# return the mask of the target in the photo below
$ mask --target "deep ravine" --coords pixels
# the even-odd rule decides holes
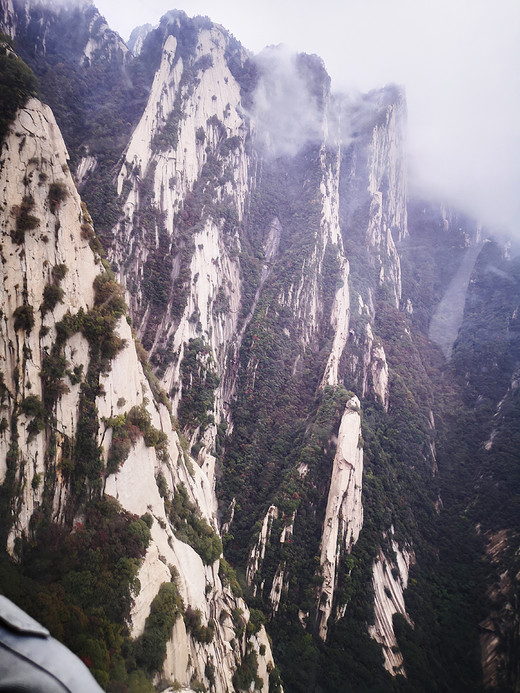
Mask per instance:
[[[131,51],[88,2],[57,6],[16,0],[0,0],[1,58],[6,110],[0,165],[1,276],[0,373],[0,506],[3,542],[0,587],[82,657],[105,690],[268,691],[443,691],[514,690],[518,683],[518,477],[518,262],[486,228],[438,202],[411,198],[406,156],[406,99],[394,85],[354,98],[333,93],[323,62],[316,56],[283,54],[275,47],[255,58],[220,25],[173,10],[141,34]],[[309,118],[293,121],[290,137],[280,137],[280,125],[301,101]],[[439,327],[451,308],[452,328]],[[282,107],[278,94],[296,99]]]

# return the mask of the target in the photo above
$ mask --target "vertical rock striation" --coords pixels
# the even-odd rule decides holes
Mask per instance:
[[[372,581],[374,592],[374,625],[369,626],[369,632],[372,637],[383,646],[383,651],[385,662],[385,668],[394,676],[399,674],[406,676],[402,655],[399,650],[392,622],[393,615],[397,613],[405,617],[408,622],[413,625],[406,611],[404,599],[404,592],[408,584],[408,578],[410,567],[415,561],[414,553],[406,549],[400,550],[396,542],[392,538],[392,548],[396,559],[389,560],[381,548],[373,564],[373,574]]]
[[[51,110],[34,99],[20,110],[2,146],[0,162],[1,301],[0,328],[0,487],[4,544],[15,561],[38,540],[42,519],[74,542],[92,505],[104,498],[150,539],[148,549],[126,566],[137,578],[128,585],[126,626],[135,646],[146,639],[157,598],[167,590],[177,598],[163,662],[147,670],[157,688],[167,680],[186,690],[280,690],[264,619],[290,686],[336,690],[338,685],[392,687],[391,676],[408,675],[410,685],[420,687],[423,674],[403,660],[392,624],[397,613],[422,633],[442,589],[425,606],[425,615],[406,609],[404,595],[414,557],[431,556],[431,566],[417,565],[416,595],[427,591],[421,569],[443,578],[442,523],[457,494],[474,499],[473,489],[440,494],[445,474],[473,457],[481,501],[485,480],[495,478],[494,494],[503,493],[501,471],[515,410],[517,375],[484,405],[495,414],[480,448],[466,439],[446,448],[450,419],[464,400],[454,384],[444,399],[444,367],[453,369],[473,399],[467,420],[482,415],[484,389],[493,387],[500,355],[505,368],[517,369],[517,275],[492,254],[479,266],[477,234],[455,213],[408,201],[404,138],[406,110],[403,92],[392,86],[351,99],[333,94],[321,59],[272,47],[253,59],[227,31],[206,19],[168,11],[158,26],[134,33],[131,52],[88,2],[47,8],[25,0],[0,0],[0,23],[32,62],[66,135],[76,182],[90,207],[109,261],[70,174],[67,151]],[[497,573],[493,613],[481,622],[486,684],[501,682],[499,649],[517,622],[505,626],[516,573],[509,564],[516,534],[489,529],[489,566]],[[468,316],[488,307],[478,291],[510,286],[508,309],[493,311],[501,338],[479,349],[486,367],[467,362]],[[250,614],[232,565],[243,575],[256,607]],[[450,365],[427,335],[449,356],[464,317]],[[456,515],[473,518],[471,503]],[[73,94],[77,103],[64,103],[63,93]],[[375,664],[380,645],[385,667]],[[504,305],[496,292],[491,306]],[[53,89],[55,73],[64,83]]]
[[[323,584],[319,591],[318,624],[320,637],[325,641],[327,634],[327,625],[332,611],[338,561],[345,552],[349,552],[358,539],[363,523],[363,511],[361,499],[363,470],[363,452],[360,446],[361,420],[359,409],[360,405],[358,398],[353,396],[347,403],[341,420],[328,497],[322,536],[320,562]]]
[[[108,364],[93,376],[88,323],[105,304],[99,304],[100,277],[107,277],[104,264],[88,245],[94,234],[90,217],[82,204],[67,165],[67,152],[51,110],[33,98],[19,113],[1,150],[0,175],[2,254],[2,321],[0,329],[0,371],[2,375],[2,417],[8,423],[1,440],[3,494],[10,490],[11,527],[4,518],[8,552],[19,559],[19,545],[32,536],[34,517],[48,513],[51,520],[65,524],[81,522],[81,507],[73,492],[73,477],[80,472],[67,457],[79,455],[80,436],[84,422],[86,378],[97,377],[95,405],[90,415],[94,433],[94,448],[101,454],[100,484],[87,474],[84,484],[91,499],[101,495],[116,499],[122,508],[136,515],[152,516],[151,541],[138,574],[141,590],[135,596],[131,617],[132,637],[142,634],[152,601],[162,585],[175,579],[184,606],[200,614],[201,627],[212,628],[211,644],[201,644],[178,617],[173,633],[179,653],[173,658],[171,644],[163,672],[188,686],[191,680],[207,681],[210,662],[214,668],[213,689],[223,693],[233,687],[232,678],[248,648],[255,649],[260,670],[265,672],[261,690],[268,691],[267,671],[274,666],[265,631],[242,635],[237,647],[230,644],[236,633],[229,630],[230,614],[240,608],[245,625],[250,617],[246,604],[220,581],[218,555],[209,563],[191,546],[177,538],[167,507],[182,485],[198,515],[216,528],[217,522],[213,480],[183,451],[166,406],[158,402],[137,355],[129,325],[123,318],[116,321],[112,341],[117,347]],[[112,473],[106,468],[115,435],[114,420],[138,408],[162,441],[160,450],[138,436],[121,465]],[[117,294],[116,284],[108,280],[114,294],[107,297],[108,306]],[[166,486],[159,494],[159,476]]]

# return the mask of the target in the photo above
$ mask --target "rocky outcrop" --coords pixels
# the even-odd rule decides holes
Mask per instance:
[[[318,608],[318,624],[320,637],[325,641],[327,634],[327,624],[332,611],[337,568],[341,555],[350,551],[357,540],[363,523],[363,511],[361,499],[363,467],[363,453],[360,443],[361,428],[360,405],[358,398],[354,397],[347,402],[338,433],[337,449],[334,461],[321,542],[320,564],[323,583],[319,593]]]
[[[379,281],[381,285],[387,285],[394,294],[396,307],[399,306],[401,295],[401,275],[400,260],[395,244],[407,236],[406,175],[406,164],[403,154],[403,146],[404,136],[403,132],[405,103],[402,96],[398,96],[385,108],[383,122],[377,124],[373,129],[371,146],[369,152],[369,189],[371,197],[369,226],[367,232],[367,240],[370,247],[379,254]]]
[[[345,142],[340,187],[342,194],[342,206],[340,217],[344,232],[348,229],[362,243],[362,247],[370,250],[368,261],[375,270],[378,286],[386,289],[398,308],[402,292],[400,259],[396,244],[407,238],[407,183],[406,160],[404,153],[406,107],[403,93],[395,87],[389,86],[379,92],[371,92],[359,103],[341,103],[342,120],[347,122],[354,131]],[[366,302],[370,299],[366,293],[362,298]]]
[[[93,60],[103,59],[108,61],[125,62],[129,56],[129,51],[126,45],[118,34],[110,28],[106,21],[101,16],[97,11],[93,11],[88,26],[88,39],[83,50],[82,60],[88,63]]]
[[[413,625],[406,611],[404,599],[404,592],[408,584],[408,577],[410,566],[416,561],[413,552],[405,548],[401,550],[393,538],[391,543],[394,554],[394,558],[390,561],[380,547],[376,560],[373,564],[373,574],[372,583],[374,591],[374,624],[369,627],[370,636],[382,645],[386,669],[394,676],[398,674],[406,676],[402,655],[399,650],[393,627],[392,619],[394,614],[398,613],[404,616],[409,623]]]
[[[90,314],[96,306],[96,282],[107,270],[88,244],[94,233],[90,217],[80,199],[68,168],[66,150],[50,108],[33,99],[20,111],[2,148],[0,175],[2,254],[1,283],[3,314],[0,330],[0,371],[2,375],[2,420],[12,422],[1,438],[2,456],[1,480],[13,484],[12,525],[7,542],[9,551],[16,556],[17,538],[30,536],[31,518],[43,505],[51,487],[52,518],[68,522],[75,506],[64,459],[78,431],[83,392],[81,385],[89,368],[90,350],[87,329],[65,331],[64,325],[74,316]],[[240,608],[245,625],[250,617],[246,604],[221,583],[218,559],[207,565],[193,548],[177,538],[167,512],[164,499],[173,497],[181,483],[198,513],[216,528],[216,505],[212,477],[184,454],[166,406],[157,402],[136,352],[131,331],[126,319],[119,319],[113,336],[119,346],[109,366],[101,370],[93,414],[97,419],[97,441],[106,464],[114,433],[110,420],[137,407],[144,407],[151,426],[165,437],[161,454],[139,436],[115,473],[103,472],[103,494],[115,498],[123,508],[137,515],[152,515],[151,541],[138,575],[141,586],[132,610],[132,635],[141,634],[153,600],[163,583],[175,580],[184,605],[200,614],[201,627],[213,623],[214,633],[210,644],[199,643],[179,618],[174,628],[175,648],[170,644],[164,672],[187,686],[192,679],[208,682],[208,664],[214,664],[214,690],[223,692],[232,689],[232,677],[248,647],[256,650],[260,672],[273,668],[271,651],[263,629],[255,635],[244,635],[232,646],[236,631],[229,629],[230,614]],[[54,428],[54,443],[50,446],[50,421]],[[268,675],[264,677],[262,690],[268,691]],[[159,475],[166,485],[159,494]]]
[[[226,53],[230,38],[223,30],[215,26],[200,29],[194,53],[187,56],[173,34],[184,20],[171,12],[161,25],[166,33],[160,66],[156,73],[146,108],[132,136],[118,180],[119,191],[124,197],[124,219],[115,231],[113,257],[124,270],[120,276],[131,291],[130,304],[138,332],[153,358],[161,361],[162,384],[171,395],[174,412],[182,396],[180,371],[185,345],[192,339],[202,339],[209,347],[224,381],[228,367],[229,346],[235,341],[241,294],[241,279],[237,255],[240,243],[236,235],[236,224],[242,220],[250,181],[250,161],[243,148],[249,129],[240,108],[240,88],[227,66]],[[166,294],[158,314],[154,296],[143,295],[142,286],[157,243],[157,227],[145,229],[142,221],[150,201],[159,211],[164,239],[158,262],[166,264],[152,290]],[[206,184],[212,188],[214,212],[205,211],[202,197]],[[217,392],[216,421],[220,419],[224,397],[222,388]],[[237,219],[229,228],[223,228],[224,218]],[[143,178],[149,186],[149,198],[143,196]],[[192,196],[191,206],[184,208],[186,196]],[[223,175],[216,181],[218,171],[226,171],[226,183]],[[212,448],[212,436],[208,431],[207,445]],[[196,229],[186,234],[187,223]],[[173,255],[170,267],[166,253]],[[163,280],[164,287],[157,286]]]
[[[0,0],[0,28],[3,33],[12,38],[15,36],[16,30],[16,17],[13,2],[13,0]]]
[[[100,266],[82,233],[81,225],[85,215],[67,165],[67,153],[53,115],[49,108],[32,98],[19,114],[2,148],[0,174],[2,253],[1,285],[3,314],[0,336],[0,369],[7,392],[4,416],[11,421],[18,414],[18,427],[11,423],[10,438],[3,436],[3,480],[7,471],[5,460],[18,435],[19,455],[16,476],[21,494],[9,544],[12,551],[15,538],[28,530],[31,517],[42,501],[47,441],[44,433],[34,430],[34,408],[28,408],[27,401],[35,403],[39,418],[44,416],[43,404],[45,400],[41,373],[57,339],[57,325],[66,314],[88,309],[94,302],[93,280],[100,273]],[[79,383],[61,386],[63,392],[58,403],[57,433],[63,442],[76,434],[78,419]],[[64,355],[70,372],[88,367],[88,341],[77,333],[65,344]],[[54,509],[59,516],[66,485],[57,483],[54,496]],[[59,446],[53,464],[59,464],[60,450]]]
[[[280,514],[278,508],[272,504],[268,510],[264,518],[257,541],[250,554],[246,569],[246,581],[251,588],[254,596],[262,594],[266,587],[264,579],[259,584],[256,576],[260,576],[267,546],[270,542],[273,521],[278,519]],[[283,593],[287,593],[289,574],[283,561],[278,564],[268,595],[272,616],[277,613]],[[294,529],[295,511],[290,522],[283,524],[278,543],[283,544],[291,539]]]
[[[28,2],[24,0],[3,0],[0,9],[0,25],[5,33],[11,36],[20,38],[26,34],[30,35],[32,50],[45,54],[48,42],[54,43],[57,31],[62,41],[67,41],[68,48],[74,53],[74,61],[78,64],[89,65],[92,60],[98,60],[119,63],[126,61],[130,54],[126,45],[119,35],[111,29],[94,5],[86,0],[71,0],[65,4],[57,0],[50,0],[46,2]],[[74,40],[66,33],[74,26]],[[39,28],[35,31],[31,24],[35,18]]]
[[[347,259],[341,258],[340,275],[340,286],[336,292],[331,313],[331,324],[334,336],[332,347],[327,363],[322,381],[322,387],[329,385],[333,386],[338,384],[339,380],[339,370],[340,360],[346,345],[349,334],[350,302],[349,283],[348,279],[349,275],[349,267]]]
[[[145,38],[150,32],[153,28],[151,24],[144,24],[144,25],[134,28],[131,33],[127,44],[130,51],[136,56],[141,52]]]
[[[486,533],[486,558],[492,568],[494,579],[487,591],[489,603],[488,615],[479,625],[480,634],[481,662],[485,687],[490,690],[502,687],[507,689],[514,685],[517,675],[515,665],[515,654],[518,643],[518,635],[519,619],[516,607],[516,600],[520,578],[520,574],[517,570],[518,562],[510,557],[518,543],[518,536],[515,531],[501,530]]]
[[[257,585],[253,583],[265,556],[266,545],[269,542],[273,520],[278,518],[278,509],[273,504],[268,510],[264,518],[256,544],[251,551],[246,570],[246,578],[248,585],[252,586],[253,594],[256,595],[257,589]]]

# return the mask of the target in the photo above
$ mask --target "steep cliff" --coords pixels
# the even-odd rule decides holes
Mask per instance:
[[[245,138],[249,129],[240,114],[240,88],[225,62],[230,39],[223,30],[200,21],[191,46],[179,42],[175,35],[181,31],[181,19],[172,13],[163,20],[160,28],[166,34],[160,66],[156,73],[146,108],[132,136],[118,180],[118,189],[125,197],[124,216],[115,233],[112,257],[123,268],[121,278],[131,277],[131,306],[138,332],[172,399],[175,412],[181,397],[182,367],[186,344],[202,341],[211,354],[220,373],[225,373],[232,343],[236,335],[241,294],[237,226],[243,220],[245,199],[250,183],[250,161],[245,152]],[[223,405],[217,393],[217,413]]]
[[[228,578],[219,576],[220,543],[214,531],[216,516],[212,481],[183,450],[165,404],[157,401],[157,390],[140,363],[125,315],[121,291],[101,258],[90,247],[95,239],[90,217],[79,198],[67,164],[67,153],[51,110],[33,98],[19,112],[3,145],[1,166],[3,287],[2,354],[2,503],[7,551],[20,561],[29,542],[37,541],[50,527],[80,527],[99,497],[116,500],[121,511],[148,518],[147,548],[142,561],[133,563],[128,591],[135,597],[129,617],[131,635],[139,644],[149,631],[150,610],[163,585],[174,585],[180,599],[174,632],[176,656],[167,655],[165,665],[150,663],[136,645],[138,664],[186,686],[192,681],[209,682],[217,691],[228,691],[243,659],[254,659],[265,676],[261,689],[268,690],[268,671],[274,666],[262,624],[249,628],[249,613],[244,601],[232,593]],[[110,675],[94,663],[97,676],[107,685]]]
[[[360,448],[361,422],[359,411],[359,400],[355,397],[348,401],[339,427],[336,453],[334,460],[323,530],[321,548],[321,571],[324,579],[319,598],[320,607],[319,626],[319,636],[325,641],[327,632],[327,623],[331,613],[335,587],[337,563],[342,553],[338,548],[349,551],[358,538],[363,524],[362,497],[363,454]]]
[[[1,166],[2,292],[0,411],[0,502],[8,560],[0,562],[0,584],[22,585],[16,597],[81,654],[109,690],[146,690],[175,684],[193,690],[280,690],[279,666],[285,690],[475,690],[515,682],[515,512],[495,512],[505,498],[515,508],[515,453],[508,441],[516,436],[518,267],[493,243],[480,244],[487,232],[460,213],[427,201],[409,199],[405,148],[406,106],[403,91],[391,86],[354,98],[332,93],[325,67],[317,56],[291,55],[278,46],[253,57],[222,27],[175,10],[134,36],[132,53],[88,2],[65,6],[2,0],[1,26],[36,73],[44,106],[33,98],[19,110],[3,144]],[[28,75],[23,99],[35,94]],[[485,676],[480,670],[479,637]]]
[[[380,548],[373,566],[373,584],[375,599],[375,622],[369,629],[371,636],[384,647],[385,668],[394,675],[407,675],[403,666],[403,657],[399,649],[397,640],[394,632],[393,619],[394,614],[399,613],[413,626],[406,611],[404,599],[404,592],[407,588],[410,565],[414,563],[414,555],[404,548],[402,552],[394,541],[392,547],[395,557],[395,562],[389,560]]]
[[[7,36],[14,38],[16,31],[16,16],[12,0],[3,0],[0,4],[0,21],[3,33]]]

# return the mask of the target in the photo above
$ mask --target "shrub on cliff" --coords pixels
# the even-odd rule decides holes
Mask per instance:
[[[63,201],[67,198],[68,194],[67,188],[64,182],[59,181],[51,184],[49,188],[48,197],[50,209],[53,214],[57,211]]]
[[[146,620],[143,634],[136,640],[134,650],[136,663],[151,674],[160,670],[166,654],[166,644],[170,638],[173,626],[178,616],[183,610],[182,600],[178,594],[176,587],[173,583],[163,583],[151,605],[150,614]]]
[[[34,325],[34,314],[33,307],[28,304],[24,304],[24,305],[17,307],[13,313],[14,321],[14,327],[16,331],[20,330],[24,330],[25,332],[30,333]]]
[[[7,134],[10,123],[14,120],[17,110],[26,104],[28,99],[38,94],[38,85],[36,77],[30,68],[19,58],[12,51],[9,46],[9,39],[0,33],[0,101],[2,107],[0,115],[0,143],[4,140]]]

